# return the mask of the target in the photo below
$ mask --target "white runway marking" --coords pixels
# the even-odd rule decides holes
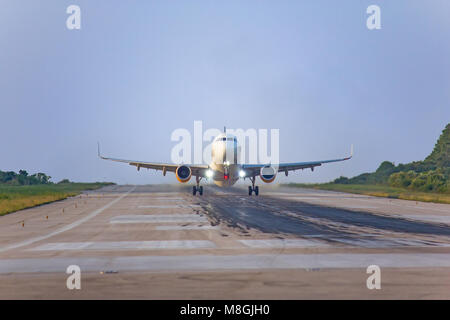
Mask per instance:
[[[407,247],[428,247],[432,246],[443,247],[449,247],[450,243],[445,243],[431,242],[417,239],[399,238],[386,238],[360,239],[338,238],[330,238],[330,240],[351,245],[351,246],[367,248],[384,248]]]
[[[163,201],[182,201],[185,199],[181,198],[177,198],[163,197],[159,197],[157,198],[152,198],[152,200]]]
[[[108,242],[87,242],[51,243],[45,244],[29,250],[32,251],[54,251],[77,250],[138,250],[161,249],[191,249],[214,248],[216,247],[213,242],[206,240],[168,240],[166,241],[130,241]]]
[[[421,268],[450,267],[450,254],[411,254],[394,253],[390,254],[282,254],[270,255],[266,254],[260,255],[197,255],[175,256],[103,257],[92,258],[86,257],[51,258],[21,259],[0,259],[0,273],[7,273],[64,272],[69,265],[76,264],[85,272],[97,272],[101,270],[110,269],[118,271],[143,271],[164,272],[218,270],[251,270],[274,269],[301,269],[322,268],[326,269],[339,268],[362,268],[364,273],[367,267],[374,264],[384,268]]]
[[[446,208],[431,208],[423,206],[416,205],[414,206],[403,204],[393,203],[389,203],[389,205],[398,206],[404,208],[410,208],[415,209],[422,210],[425,212],[430,211],[434,211],[446,213],[449,213],[450,209],[450,205],[446,204],[447,205],[442,205],[442,204],[439,206],[446,206]],[[401,200],[404,201],[408,201],[406,200]],[[413,202],[412,200],[410,203]]]
[[[352,201],[357,200],[363,203],[367,201],[371,202],[367,205],[352,205],[346,206],[345,203],[337,205],[335,204],[338,208],[361,209],[376,209],[382,206],[395,206],[405,208],[409,208],[426,212],[432,211],[446,213],[450,213],[450,206],[443,204],[436,205],[440,207],[429,207],[432,205],[427,205],[420,202],[414,205],[414,201],[404,200],[393,200],[386,198],[381,198],[369,196],[354,195],[350,195],[340,196],[339,197],[327,195],[321,196],[301,196],[294,194],[278,194],[274,193],[274,195],[279,195],[281,199],[292,200],[308,200],[320,202],[324,201],[325,202],[335,201],[335,198],[343,199],[347,199]],[[397,201],[402,201],[402,203],[394,203]],[[273,195],[272,194],[267,193],[267,195]]]
[[[139,208],[198,208],[202,206],[198,205],[192,205],[181,204],[177,205],[143,205],[137,207]]]
[[[178,226],[174,225],[176,226],[156,226],[155,229],[158,230],[182,230],[217,230],[220,228],[217,226],[189,226],[191,225],[185,226]]]
[[[379,207],[375,206],[371,206],[357,205],[347,205],[343,204],[338,206],[340,207],[338,208],[349,209],[375,209]]]
[[[138,206],[138,208],[181,208],[181,206],[177,205],[140,205],[142,206]]]
[[[170,222],[183,223],[187,223],[208,222],[206,217],[193,214],[168,214],[166,215],[131,215],[117,216],[111,219],[110,218],[110,223],[115,224],[145,223],[165,223]]]
[[[300,201],[305,200],[309,200],[313,201],[309,203],[314,204],[314,201],[323,202],[333,202],[332,204],[338,208],[345,209],[374,209],[378,208],[378,206],[368,205],[352,205],[350,204],[348,205],[344,203],[340,203],[336,204],[335,199],[331,198],[326,198],[306,197],[282,197],[283,199],[290,200],[295,200]]]
[[[352,247],[375,248],[413,247],[427,247],[431,246],[444,247],[449,247],[450,243],[445,243],[433,242],[415,239],[397,238],[374,238],[362,239],[340,238],[326,238],[332,241],[335,241],[338,245],[329,244],[325,242],[321,242],[316,240],[298,239],[277,239],[239,240],[237,241],[248,247],[255,248],[296,248],[319,247],[342,247],[342,245],[348,245]],[[325,237],[322,235],[313,235],[308,237],[310,238],[319,237]]]
[[[409,219],[421,221],[431,222],[438,223],[450,224],[450,216],[430,215],[398,215],[396,216],[400,218],[405,217]]]
[[[151,194],[151,196],[164,197],[168,197],[179,196],[185,193],[169,192],[153,192],[149,194]],[[147,192],[146,194],[148,194]]]
[[[306,200],[323,201],[332,201],[336,199],[333,199],[322,198],[314,197],[308,197],[290,196],[284,196],[286,197],[281,197],[282,199],[289,200]]]
[[[330,247],[327,244],[316,241],[307,240],[303,239],[265,239],[261,240],[239,240],[239,242],[249,247],[254,248],[294,248],[315,247]]]
[[[104,206],[96,210],[84,217],[62,228],[50,233],[46,235],[41,236],[29,239],[22,242],[10,245],[0,248],[0,252],[2,252],[24,246],[43,240],[72,229],[91,219],[110,207],[122,199],[134,190],[136,189],[136,185],[127,192],[110,202]]]

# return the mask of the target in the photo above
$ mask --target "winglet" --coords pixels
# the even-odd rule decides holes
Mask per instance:
[[[99,142],[97,142],[98,150],[98,156],[99,158],[103,158],[101,155],[100,150],[100,146]]]
[[[353,144],[351,146],[351,150],[350,155],[351,156],[344,158],[344,160],[348,160],[352,158],[353,156]]]

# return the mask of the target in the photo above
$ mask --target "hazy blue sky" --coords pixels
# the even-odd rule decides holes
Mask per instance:
[[[327,159],[347,155],[352,142],[356,148],[353,160],[290,175],[288,179],[296,181],[327,181],[342,175],[351,176],[376,169],[381,161],[390,160],[396,163],[422,159],[431,152],[434,143],[450,117],[450,0],[344,1],[277,1],[273,0],[207,1],[192,0],[180,1],[69,1],[1,0],[0,5],[0,170],[47,172],[57,181],[63,178],[79,181],[107,180],[122,183],[175,182],[175,178],[144,170],[140,172],[128,165],[102,161],[97,158],[96,142],[101,141],[103,152],[110,156],[159,162],[170,161],[171,133],[176,128],[193,129],[193,120],[202,120],[205,128],[280,128],[280,160],[285,162]],[[369,31],[366,27],[366,9],[371,3],[381,6],[382,30]],[[81,30],[68,30],[66,9],[71,3],[81,6]]]

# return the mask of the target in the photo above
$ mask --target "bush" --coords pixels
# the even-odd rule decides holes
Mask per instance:
[[[425,191],[446,192],[450,190],[449,186],[450,186],[448,173],[442,169],[437,169],[425,172],[417,173],[413,171],[403,172],[399,172],[391,174],[389,178],[389,185],[393,187],[409,188],[409,189],[421,191]]]
[[[414,171],[408,171],[406,172],[400,172],[394,173],[389,176],[388,182],[390,186],[397,187],[406,188],[410,186],[417,175]]]
[[[333,181],[335,182],[333,183],[340,184],[347,184],[349,183],[349,179],[347,177],[341,176]]]
[[[427,183],[427,179],[426,174],[421,173],[412,181],[411,186],[412,189],[418,189],[416,190],[423,189]]]

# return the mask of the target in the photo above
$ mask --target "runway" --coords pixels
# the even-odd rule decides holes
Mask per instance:
[[[221,189],[206,184],[204,196],[192,196],[189,186],[111,186],[76,197],[0,217],[0,299],[52,298],[121,299],[249,299],[360,298],[369,299],[450,298],[450,205],[426,203],[296,188],[261,186],[261,195],[249,197],[243,187]],[[68,265],[77,265],[81,268],[82,290],[68,290],[66,286]],[[381,268],[382,290],[367,290],[367,269],[372,264]]]

